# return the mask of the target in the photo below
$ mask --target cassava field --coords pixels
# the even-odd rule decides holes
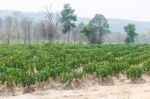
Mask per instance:
[[[145,44],[141,45],[127,45],[123,44],[111,45],[97,45],[75,44],[44,44],[38,45],[0,45],[0,98],[7,96],[16,95],[21,91],[21,93],[35,92],[38,90],[49,90],[53,89],[53,95],[60,92],[56,90],[62,90],[62,96],[65,89],[80,89],[80,93],[85,90],[81,90],[81,89],[89,86],[99,85],[97,90],[106,91],[106,92],[110,90],[114,89],[118,91],[119,89],[113,82],[117,80],[122,84],[127,80],[134,86],[126,89],[138,88],[135,82],[140,82],[139,87],[144,81],[143,76],[149,78],[150,70],[150,45]],[[120,98],[116,93],[116,98],[110,98],[111,99],[132,99],[129,94],[124,91],[125,94],[127,94],[127,98]],[[62,97],[64,99],[76,99],[76,94],[71,97],[66,98]],[[91,98],[83,97],[83,99],[93,99],[89,96]],[[109,87],[109,90],[105,90],[105,87]],[[60,99],[60,97],[56,98],[50,98],[53,99]],[[109,98],[101,98],[96,99],[109,99]],[[38,98],[41,99],[51,99],[49,98]],[[86,91],[88,94],[86,95],[92,95]],[[140,98],[143,99],[149,99],[147,98]],[[97,96],[94,94],[95,98]],[[10,99],[13,99],[12,96]],[[20,98],[13,98],[18,99]],[[126,85],[121,86],[127,86]],[[81,96],[82,99],[82,93]]]

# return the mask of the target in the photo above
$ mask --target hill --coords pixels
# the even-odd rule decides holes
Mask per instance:
[[[140,33],[145,33],[150,27],[150,22],[145,22],[135,21],[129,20],[119,19],[115,18],[117,19],[112,18],[108,18],[108,22],[110,26],[110,30],[113,32],[119,32],[123,33],[124,31],[123,27],[127,24],[130,23],[132,23],[136,25],[137,32]],[[27,17],[31,19],[35,22],[36,22],[42,19],[43,17],[44,19],[44,13],[42,12],[20,12],[22,16],[23,16]],[[0,10],[0,17],[3,18],[6,16],[11,15],[12,15],[14,11],[4,10]],[[77,24],[81,22],[87,23],[91,18],[87,18],[83,17],[85,18],[81,17],[78,17],[78,21]]]

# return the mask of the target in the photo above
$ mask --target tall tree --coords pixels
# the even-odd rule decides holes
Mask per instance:
[[[24,18],[23,18],[21,22],[21,25],[22,31],[24,34],[24,44],[28,42],[29,43],[31,43],[31,31],[32,21],[28,20],[30,19]]]
[[[70,4],[65,4],[63,10],[61,12],[61,20],[63,27],[62,32],[64,33],[68,33],[68,44],[69,42],[71,28],[75,28],[74,20],[75,21],[77,21],[77,16],[74,14],[75,10],[73,10],[70,6]]]
[[[12,26],[12,17],[10,16],[6,16],[5,19],[5,29],[7,40],[8,45],[10,43],[10,39]]]
[[[3,20],[0,16],[0,33],[2,33],[3,27]]]
[[[74,44],[77,40],[78,36],[79,32],[78,34],[78,29],[77,28],[73,28],[71,32],[72,32],[72,37]]]
[[[59,20],[60,20],[59,15],[58,13],[54,14],[52,10],[52,3],[50,6],[45,8],[46,9],[45,16],[46,14],[46,19],[45,24],[46,22],[45,26],[46,26],[47,35],[49,42],[52,42],[56,36],[58,28]]]
[[[81,28],[80,27],[80,32],[85,34],[88,39],[88,42],[91,43],[96,43],[96,39],[97,41],[96,36],[96,27],[94,26],[90,23],[82,26],[80,26]]]
[[[42,39],[44,42],[45,43],[47,36],[47,34],[46,25],[44,21],[41,21],[40,26],[41,28],[40,33],[42,37]]]
[[[135,36],[137,36],[137,33],[135,32],[136,30],[135,25],[131,23],[127,24],[129,25],[124,26],[124,29],[127,34],[127,36],[125,40],[125,43],[134,43],[135,41]]]
[[[0,32],[1,30],[3,25],[3,21],[1,17],[0,18]]]
[[[57,39],[60,26],[60,14],[58,13],[57,12],[55,16],[54,20],[55,18],[54,23],[54,27],[55,39]]]
[[[46,22],[42,20],[41,21],[34,24],[34,28],[33,35],[36,41],[41,41],[41,39],[44,44],[47,38],[47,33],[46,26]]]
[[[20,16],[20,12],[15,11],[13,14],[13,19],[15,28],[17,35],[17,39],[19,43],[20,39],[20,32],[19,27],[20,29],[19,25],[20,27],[20,22],[19,18]]]
[[[102,15],[100,14],[96,14],[92,20],[89,22],[92,24],[96,27],[97,35],[98,39],[97,37],[97,43],[101,44],[102,42],[103,44],[103,36],[108,33],[110,33],[109,26],[109,25],[106,18]]]

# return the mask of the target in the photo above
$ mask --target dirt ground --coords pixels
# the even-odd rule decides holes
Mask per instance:
[[[0,99],[150,99],[150,78],[146,76],[144,78],[131,83],[131,81],[127,80],[125,80],[122,82],[116,80],[114,84],[112,85],[103,85],[94,84],[90,86],[87,83],[87,87],[83,88],[71,89],[70,90],[64,89],[55,90],[50,89],[43,91],[37,91],[32,93],[15,96],[6,96],[4,97],[0,96]]]

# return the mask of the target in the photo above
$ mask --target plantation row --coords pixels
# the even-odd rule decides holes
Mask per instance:
[[[59,80],[63,83],[69,83],[73,81],[74,80],[79,80],[85,77],[89,74],[95,74],[99,79],[104,80],[109,76],[115,76],[121,73],[127,76],[128,78],[133,80],[139,78],[143,74],[149,74],[150,72],[150,45],[85,45],[75,44],[77,45],[69,44],[50,44],[52,45],[47,44],[45,45],[0,45],[0,83],[1,85],[5,85],[9,88],[12,88],[18,85],[21,85],[26,89],[30,88],[33,85],[37,83],[47,82],[50,78]]]

